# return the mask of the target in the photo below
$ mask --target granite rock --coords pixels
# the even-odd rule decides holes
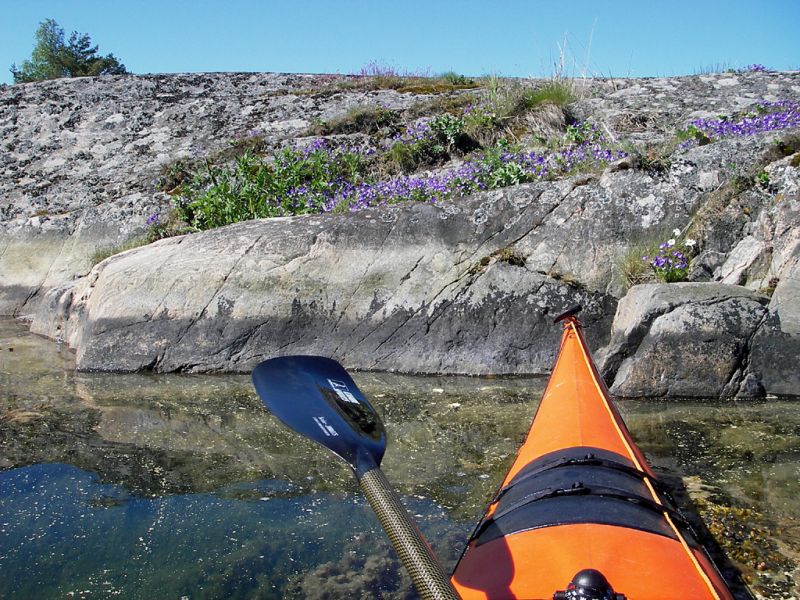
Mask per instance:
[[[610,391],[620,397],[660,396],[665,397],[720,397],[737,395],[760,396],[764,393],[749,381],[744,382],[753,337],[768,314],[768,298],[739,286],[710,283],[672,283],[634,286],[619,303],[612,328],[610,344],[600,352],[600,368],[607,381],[613,381]]]
[[[574,302],[583,302],[586,331],[594,348],[607,344],[602,363],[612,389],[623,395],[719,395],[798,394],[796,359],[800,337],[797,294],[800,233],[797,156],[774,156],[775,143],[787,132],[767,133],[684,149],[674,147],[674,134],[692,119],[742,111],[759,102],[800,98],[800,73],[711,74],[691,77],[576,81],[579,100],[568,107],[568,118],[594,121],[611,139],[627,143],[634,153],[603,171],[486,192],[438,205],[398,205],[343,215],[323,215],[250,222],[162,241],[94,263],[94,253],[144,234],[149,215],[168,210],[172,199],[163,191],[164,170],[177,160],[223,151],[235,140],[257,135],[267,150],[306,144],[313,122],[336,119],[355,107],[379,105],[391,111],[415,111],[432,96],[362,88],[343,76],[226,73],[85,78],[0,87],[0,314],[25,317],[35,332],[67,342],[77,352],[79,369],[116,371],[246,371],[265,356],[301,352],[328,354],[355,368],[448,373],[543,373],[549,371],[558,334],[550,317]],[[618,268],[635,242],[691,227],[702,251],[692,262],[692,284],[638,286],[627,292]],[[655,168],[639,162],[653,147],[671,152]],[[741,186],[757,165],[768,174],[769,184]],[[560,113],[547,116],[546,131],[564,124]],[[363,133],[344,136],[364,143]]]

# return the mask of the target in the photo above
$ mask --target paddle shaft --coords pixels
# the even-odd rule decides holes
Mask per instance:
[[[380,469],[376,467],[359,476],[359,484],[410,576],[419,593],[424,600],[458,600],[459,597],[437,559],[417,528],[411,520],[399,497],[394,491]]]

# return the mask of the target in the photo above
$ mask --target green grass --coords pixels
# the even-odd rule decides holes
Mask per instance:
[[[104,260],[120,253],[150,244],[158,240],[185,234],[192,231],[182,219],[177,209],[170,209],[164,218],[157,218],[155,222],[151,224],[145,234],[136,236],[116,245],[97,249],[90,257],[91,266],[95,266]]]
[[[312,135],[319,135],[324,136],[338,134],[349,134],[356,133],[375,134],[387,128],[396,130],[401,118],[398,112],[379,106],[358,106],[351,109],[344,115],[326,122],[321,122],[312,126],[308,132]]]
[[[668,239],[669,233],[665,231],[651,237],[643,238],[633,242],[617,263],[619,277],[624,288],[628,289],[635,285],[658,282],[655,274],[648,262],[642,259],[643,256],[653,257],[658,254],[660,244]]]
[[[424,94],[436,94],[477,88],[480,84],[471,78],[451,71],[433,76],[423,72],[416,72],[400,71],[390,66],[373,61],[363,67],[355,77],[337,84],[340,89],[361,89],[370,91],[392,89],[401,93]]]
[[[417,170],[421,165],[425,164],[432,165],[443,158],[443,152],[436,154],[424,144],[410,144],[395,143],[381,158],[382,171],[387,174],[406,173],[411,173]]]
[[[758,292],[765,295],[771,297],[774,293],[780,280],[778,277],[771,277],[768,281],[767,285],[759,289]]]
[[[727,61],[724,61],[700,66],[695,69],[693,75],[704,75],[728,73],[734,73],[738,71]]]
[[[147,245],[149,242],[147,236],[137,236],[139,237],[132,238],[120,244],[108,247],[99,248],[91,255],[90,260],[91,266],[93,267],[110,257],[121,253],[130,250]]]
[[[551,81],[543,86],[529,91],[524,96],[524,105],[527,110],[543,104],[552,104],[558,106],[564,107],[577,100],[577,98],[572,85],[564,81]]]
[[[525,267],[526,263],[525,257],[517,252],[513,247],[509,246],[497,250],[483,257],[473,265],[468,271],[470,275],[476,275],[485,271],[492,262],[500,262],[508,264],[512,266],[521,267]]]
[[[501,138],[517,138],[527,130],[524,121],[526,116],[545,111],[546,107],[554,106],[564,111],[569,104],[575,101],[576,97],[570,84],[560,81],[552,81],[540,87],[532,88],[523,85],[517,81],[510,81],[491,75],[484,80],[484,92],[481,96],[478,105],[465,118],[464,132],[484,147],[495,145]]]
[[[631,158],[632,167],[644,171],[652,176],[662,175],[668,172],[672,165],[672,156],[678,144],[674,139],[668,142],[651,144],[636,144],[629,141],[623,141],[620,145],[622,150],[628,153]]]

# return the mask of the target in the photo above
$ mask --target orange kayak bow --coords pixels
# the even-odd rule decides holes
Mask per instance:
[[[472,536],[451,580],[463,599],[563,599],[596,598],[604,600],[733,600],[730,592],[702,547],[694,540],[689,527],[669,501],[612,403],[589,353],[576,315],[578,307],[556,319],[563,322],[564,330],[556,363],[527,437],[501,487]]]

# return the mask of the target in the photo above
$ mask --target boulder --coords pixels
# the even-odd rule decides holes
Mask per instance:
[[[548,320],[574,301],[586,305],[584,319],[596,346],[605,343],[621,284],[613,270],[632,239],[686,223],[701,193],[655,179],[647,172],[609,169],[601,175],[584,174],[560,181],[544,181],[485,192],[437,205],[409,203],[370,209],[359,213],[319,215],[249,222],[155,243],[108,259],[81,280],[53,286],[33,316],[32,331],[65,341],[77,351],[79,369],[117,371],[152,369],[159,371],[246,371],[262,358],[279,353],[314,353],[334,356],[355,368],[434,373],[546,373],[552,365],[559,333]],[[739,142],[721,143],[712,152],[724,155]]]
[[[782,270],[782,275],[773,293],[769,306],[769,314],[763,325],[756,333],[752,341],[750,364],[751,378],[769,393],[777,395],[800,395],[800,305],[797,300],[800,296],[800,256],[795,256],[791,264]]]
[[[764,391],[750,378],[746,378],[749,355],[754,336],[767,316],[769,298],[740,286],[712,283],[672,283],[634,286],[619,303],[612,327],[610,344],[599,353],[599,367],[613,394],[622,397],[660,396],[665,397],[719,397],[739,395],[760,396]]]

